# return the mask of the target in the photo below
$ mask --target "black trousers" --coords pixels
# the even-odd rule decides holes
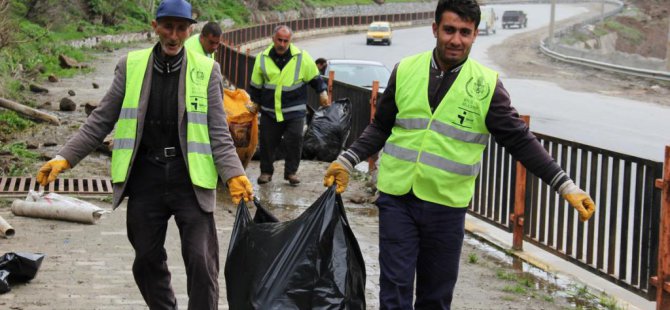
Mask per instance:
[[[284,175],[297,174],[299,166],[302,150],[303,137],[304,117],[296,118],[279,122],[269,116],[261,115],[259,136],[260,146],[260,162],[261,173],[273,174],[274,170],[273,163],[275,158],[275,154],[283,138],[286,149]]]
[[[427,310],[450,309],[454,288],[457,280],[464,233],[464,224],[467,208],[454,208],[421,200],[410,193],[402,196],[395,196],[381,193],[376,203],[379,209],[380,309],[423,309]],[[415,276],[416,274],[416,299],[413,304]]]
[[[127,188],[129,197],[127,215],[127,226],[128,238],[135,251],[135,258],[132,269],[137,286],[150,309],[177,309],[177,301],[171,285],[171,276],[167,263],[167,254],[164,247],[169,219],[174,216],[179,231],[181,242],[181,253],[185,264],[187,279],[187,293],[189,297],[188,309],[218,309],[219,288],[218,283],[219,261],[219,250],[215,224],[213,214],[204,212],[197,202],[183,157],[179,155],[173,160],[162,162],[141,154],[136,160]]]

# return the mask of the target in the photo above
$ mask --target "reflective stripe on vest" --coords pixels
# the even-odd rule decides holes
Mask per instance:
[[[404,59],[398,66],[396,74],[396,101],[398,112],[392,133],[386,143],[380,162],[377,188],[383,192],[394,195],[403,195],[412,190],[418,198],[435,203],[455,207],[467,207],[474,190],[474,183],[480,169],[482,153],[489,141],[489,132],[484,124],[497,79],[497,73],[469,59],[463,65],[455,81],[434,112],[431,112],[428,100],[428,80],[432,51]]]
[[[137,123],[137,111],[139,103],[141,88],[153,48],[130,52],[127,57],[126,70],[125,95],[123,100],[121,112],[117,121],[114,135],[111,166],[112,183],[120,183],[126,180],[136,141]]]
[[[305,83],[301,74],[303,69],[302,63],[304,50],[303,52],[291,44],[290,49],[292,57],[286,65],[280,70],[269,57],[269,53],[273,46],[272,44],[262,53],[257,56],[258,57],[260,74],[262,75],[262,81],[255,81],[252,76],[251,85],[257,88],[264,89],[274,90],[274,110],[267,107],[261,107],[265,111],[275,113],[276,120],[281,123],[284,119],[283,114],[295,111],[303,111],[307,106],[304,104],[282,108],[282,104],[281,100],[282,92],[287,92],[296,90],[302,87]],[[309,80],[313,79],[312,75]]]
[[[185,97],[187,125],[187,154],[189,173],[193,184],[204,188],[216,189],[217,173],[212,159],[207,125],[208,87],[211,71],[214,61],[204,56],[198,55],[187,50]],[[126,181],[134,147],[136,142],[137,120],[138,115],[137,110],[144,78],[153,48],[136,51],[128,53],[126,77],[125,94],[120,115],[116,127],[114,138],[114,148],[112,154],[112,182],[117,183]]]
[[[187,126],[187,154],[189,173],[193,184],[208,189],[215,189],[218,181],[218,177],[212,154],[210,142],[207,117],[208,109],[208,87],[214,60],[195,53],[191,53],[187,51],[185,99]]]

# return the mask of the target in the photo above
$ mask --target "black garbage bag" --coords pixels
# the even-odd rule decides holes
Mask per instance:
[[[4,270],[0,270],[0,294],[3,294],[10,291],[11,289],[8,280],[9,272]]]
[[[9,291],[9,283],[27,282],[31,280],[35,277],[45,255],[44,254],[22,253],[18,253],[8,252],[1,256],[0,257],[0,293],[3,293]],[[6,287],[6,291],[2,289]]]
[[[365,309],[365,266],[359,246],[349,226],[341,199],[332,186],[318,200],[296,219],[284,222],[274,222],[272,215],[258,203],[256,216],[253,222],[246,204],[242,201],[238,208],[229,246],[225,268],[225,276],[229,309]]]
[[[329,162],[335,160],[344,146],[350,131],[352,115],[351,108],[351,101],[347,98],[335,100],[329,107],[320,107],[314,114],[304,136],[302,158],[307,159],[314,159]]]

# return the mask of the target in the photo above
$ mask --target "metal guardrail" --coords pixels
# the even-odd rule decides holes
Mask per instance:
[[[659,80],[670,81],[670,72],[650,70],[624,66],[577,57],[569,56],[550,50],[545,42],[541,40],[540,45],[540,50],[546,55],[557,60],[574,64],[586,66],[603,70],[615,72]]]

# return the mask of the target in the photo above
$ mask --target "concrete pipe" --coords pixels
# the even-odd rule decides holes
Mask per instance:
[[[0,217],[0,235],[6,238],[9,238],[14,236],[15,231],[13,227],[1,216]]]
[[[14,214],[18,216],[34,217],[38,218],[63,220],[91,224],[95,224],[106,211],[97,207],[84,204],[70,204],[61,202],[49,201],[42,201],[38,202],[18,200],[14,200],[11,209]]]

